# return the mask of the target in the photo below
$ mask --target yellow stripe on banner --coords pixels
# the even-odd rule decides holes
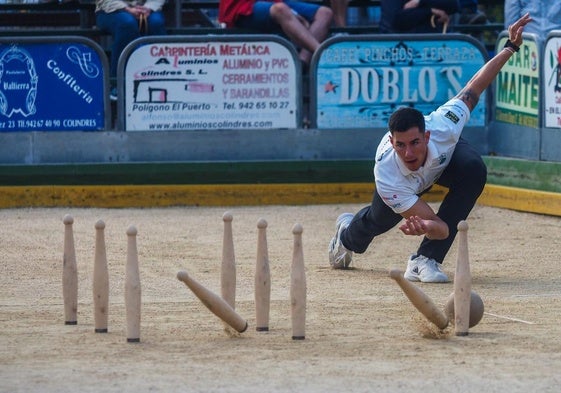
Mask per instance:
[[[269,205],[277,204],[300,205],[307,204],[370,203],[374,187],[373,183],[340,183],[286,184],[160,185],[62,186],[0,186],[0,208],[39,207],[99,207],[108,208],[131,207],[200,206]],[[492,185],[487,185],[477,203],[485,205],[542,214],[561,216],[561,193],[555,193]],[[444,187],[436,186],[422,198],[428,202],[440,202],[447,191]]]

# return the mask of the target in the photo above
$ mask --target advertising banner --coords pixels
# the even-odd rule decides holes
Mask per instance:
[[[390,115],[398,106],[411,106],[427,114],[456,95],[465,84],[486,61],[486,52],[480,44],[469,37],[451,34],[447,35],[414,35],[400,36],[384,35],[335,37],[325,42],[313,59],[316,69],[312,101],[315,112],[313,127],[325,129],[386,127]],[[485,92],[472,114],[469,124],[473,126],[485,126],[487,107]]]
[[[544,109],[545,127],[554,128],[561,128],[561,30],[557,35],[549,37],[545,45],[543,65],[544,69]]]
[[[190,37],[145,37],[134,42],[126,48],[127,55],[121,57],[119,66],[124,76],[124,130],[131,131],[207,130],[212,129],[271,129],[296,128],[300,126],[301,94],[300,64],[292,44],[277,36],[253,36]]]
[[[0,40],[0,131],[69,131],[76,130],[85,131],[102,130],[106,128],[106,113],[108,107],[105,98],[107,59],[95,42],[82,37],[57,37],[52,39],[42,38]]]
[[[496,79],[495,112],[495,120],[507,123],[535,128],[539,128],[540,80],[539,82],[540,63],[538,46],[534,36],[525,34],[520,51],[511,56],[510,60],[503,66]],[[497,51],[502,49],[508,37],[504,35],[497,40]]]

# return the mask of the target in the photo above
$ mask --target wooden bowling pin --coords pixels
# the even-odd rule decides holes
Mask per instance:
[[[458,249],[457,260],[454,279],[454,306],[455,336],[464,336],[468,335],[470,316],[471,292],[471,277],[468,251],[467,238],[468,225],[466,221],[460,221],[457,226],[458,230]]]
[[[104,234],[105,224],[103,220],[98,220],[95,224],[96,233],[94,262],[93,279],[93,293],[94,315],[94,331],[97,333],[108,333],[108,311],[109,289],[108,267],[107,263],[105,239]]]
[[[178,280],[182,281],[201,301],[210,311],[218,317],[226,324],[240,333],[246,332],[248,326],[247,321],[240,316],[224,299],[205,287],[192,277],[185,271],[178,271],[177,276]]]
[[[127,330],[126,328],[127,342],[133,343],[140,341],[141,300],[141,291],[137,249],[136,240],[137,230],[135,226],[130,226],[127,230],[127,254],[125,278],[125,298],[126,320]]]
[[[392,269],[390,272],[390,277],[395,280],[412,304],[431,322],[441,329],[445,329],[449,325],[449,320],[445,313],[440,310],[429,296],[420,288],[403,277],[403,272],[397,269]]]
[[[221,296],[231,307],[235,309],[236,285],[236,269],[232,226],[233,216],[229,211],[223,214],[224,227],[221,272]]]
[[[258,229],[257,250],[255,277],[255,290],[256,324],[256,331],[269,331],[269,326],[270,298],[271,290],[270,271],[268,255],[268,250],[266,233],[267,223],[265,219],[261,218],[257,224]]]
[[[64,237],[63,270],[62,280],[65,318],[65,325],[77,325],[77,308],[78,286],[77,268],[73,232],[73,217],[67,214],[63,218],[63,222],[65,226]]]
[[[291,267],[290,294],[292,329],[292,340],[301,340],[305,339],[306,300],[306,280],[302,242],[302,235],[303,229],[300,224],[295,224],[292,231],[294,236],[293,249],[293,255]]]

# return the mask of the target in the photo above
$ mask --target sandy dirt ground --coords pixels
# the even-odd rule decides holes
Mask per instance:
[[[328,267],[326,250],[338,215],[346,211],[355,212],[363,205],[324,205],[316,206],[274,206],[214,208],[190,207],[154,209],[24,209],[0,210],[0,392],[394,392],[557,392],[561,383],[561,219],[477,205],[469,218],[468,244],[473,288],[483,298],[486,313],[466,338],[454,336],[452,327],[440,332],[418,313],[387,272],[394,267],[404,269],[409,253],[414,252],[420,239],[403,235],[396,229],[376,239],[366,253],[355,256],[352,270],[336,271]],[[249,322],[249,329],[241,334],[228,334],[220,320],[205,307],[175,275],[183,269],[212,291],[220,293],[223,224],[222,214],[232,212],[237,281],[236,311]],[[124,301],[124,283],[127,243],[126,231],[130,224],[136,226],[142,293],[141,343],[127,343]],[[307,283],[306,340],[292,341],[289,294],[293,239],[292,228],[295,223],[302,224]],[[104,219],[110,282],[109,333],[94,333],[92,284],[95,236],[94,223]],[[261,218],[268,220],[267,236],[272,285],[269,332],[255,331],[254,277],[257,243],[257,222]],[[72,214],[79,282],[77,326],[64,325],[62,290],[63,215]],[[442,308],[453,288],[453,284],[418,284]],[[457,255],[457,241],[444,262],[444,271],[453,279]]]

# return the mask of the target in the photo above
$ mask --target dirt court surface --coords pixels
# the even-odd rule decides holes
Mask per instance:
[[[467,337],[456,337],[451,328],[439,333],[419,314],[388,274],[390,267],[405,268],[408,255],[415,250],[420,239],[403,235],[396,229],[376,239],[365,254],[355,256],[352,270],[336,271],[328,267],[326,248],[333,234],[335,218],[344,211],[356,212],[363,205],[322,205],[318,206],[196,207],[146,209],[1,209],[0,304],[0,392],[452,392],[557,392],[561,383],[561,219],[477,205],[469,218],[468,244],[473,288],[484,299],[486,315]],[[221,323],[175,275],[183,269],[208,288],[219,294],[223,227],[222,214],[228,210],[234,215],[233,227],[237,275],[236,311],[249,321],[249,329],[241,335],[228,334]],[[126,231],[130,224],[136,226],[142,293],[141,343],[125,342],[124,281],[127,244]],[[289,296],[293,239],[292,228],[296,222],[304,226],[303,245],[307,279],[307,305],[306,340],[292,341]],[[94,333],[92,282],[95,236],[94,223],[104,219],[110,281],[109,334]],[[272,286],[269,332],[255,332],[254,281],[258,221],[261,217],[268,221],[267,236]],[[79,282],[77,326],[65,326],[62,295],[63,215],[72,214]],[[453,287],[453,283],[419,285],[442,308]],[[444,271],[453,279],[457,255],[457,241],[444,262]]]

